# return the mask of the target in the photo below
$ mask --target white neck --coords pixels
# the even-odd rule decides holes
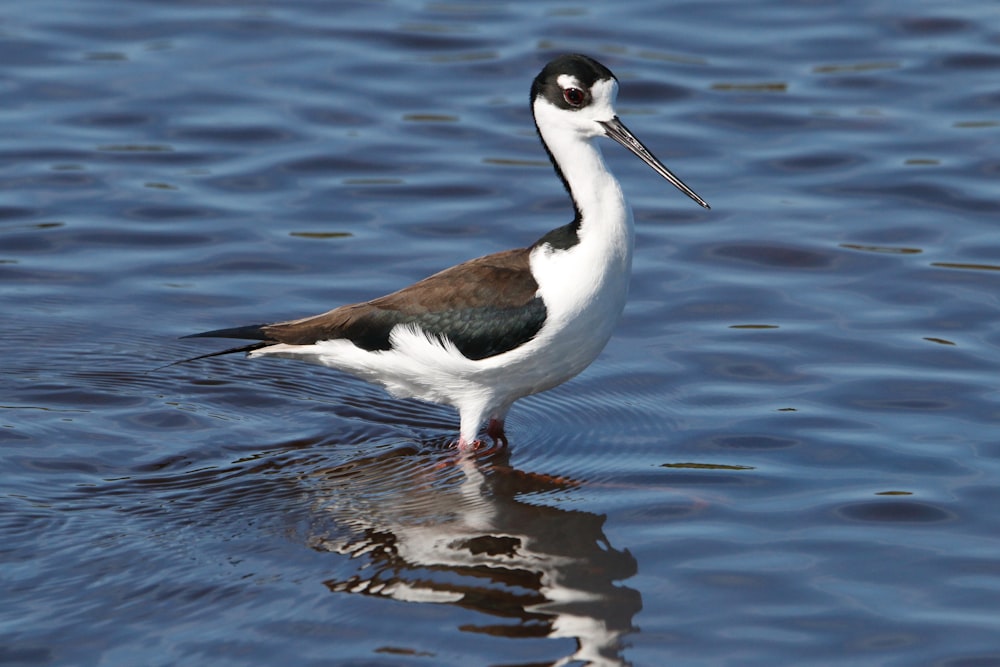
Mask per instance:
[[[574,342],[576,349],[564,351],[568,357],[579,358],[581,369],[595,357],[610,336],[625,303],[630,275],[634,237],[632,215],[617,180],[608,170],[597,145],[598,134],[583,127],[567,126],[566,116],[543,101],[535,101],[535,114],[540,133],[569,186],[580,216],[577,243],[565,249],[552,248],[545,244],[536,248],[532,255],[532,269],[549,312],[552,334],[557,335],[557,330],[572,329],[564,339]]]
[[[543,100],[536,100],[534,105],[535,119],[541,136],[571,190],[571,195],[580,217],[579,235],[581,244],[595,243],[603,247],[603,251],[623,262],[620,268],[630,269],[634,233],[631,210],[625,201],[618,181],[607,168],[600,150],[595,143],[600,135],[592,131],[593,123],[574,127],[566,125],[565,111],[559,111]]]

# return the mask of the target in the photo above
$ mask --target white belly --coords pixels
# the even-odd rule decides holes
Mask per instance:
[[[295,358],[342,370],[386,388],[392,395],[452,405],[462,413],[463,437],[474,438],[473,423],[490,416],[501,419],[514,400],[561,384],[584,370],[599,354],[611,336],[625,304],[631,265],[631,224],[621,226],[623,233],[600,243],[592,235],[566,251],[539,246],[532,252],[531,267],[546,307],[546,321],[534,339],[510,351],[480,360],[467,359],[450,343],[425,334],[412,325],[397,325],[390,338],[392,349],[384,351],[365,351],[347,340],[328,340],[309,345],[276,344],[251,352],[251,357],[268,355]]]

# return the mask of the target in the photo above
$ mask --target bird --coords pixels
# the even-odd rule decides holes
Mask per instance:
[[[274,357],[297,359],[336,369],[383,387],[393,396],[453,406],[459,414],[459,438],[452,444],[465,453],[486,446],[479,436],[482,425],[495,446],[508,446],[504,421],[514,401],[558,386],[586,369],[607,344],[626,303],[634,245],[634,219],[620,185],[605,163],[597,140],[610,137],[705,209],[711,206],[663,165],[620,120],[614,107],[620,83],[608,67],[582,54],[566,54],[549,61],[531,83],[530,105],[537,134],[573,205],[574,219],[545,233],[531,245],[487,255],[452,266],[391,294],[363,302],[339,306],[321,314],[288,321],[220,329],[184,336],[243,339],[254,343],[183,360],[188,361],[244,351],[251,358]]]

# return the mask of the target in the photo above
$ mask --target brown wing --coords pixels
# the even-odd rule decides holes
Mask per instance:
[[[328,339],[348,339],[365,350],[390,350],[390,333],[397,324],[415,324],[427,333],[450,339],[467,358],[481,359],[513,349],[534,337],[545,321],[546,311],[544,303],[537,295],[538,286],[530,271],[529,260],[530,248],[523,248],[484,256],[442,271],[399,291],[365,303],[346,305],[320,315],[259,327],[266,340],[296,345],[305,345]]]

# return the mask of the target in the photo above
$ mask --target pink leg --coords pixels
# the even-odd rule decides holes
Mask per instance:
[[[479,440],[468,441],[464,438],[460,437],[456,444],[458,450],[462,452],[471,452],[477,450],[483,443]]]
[[[487,428],[487,435],[493,440],[495,445],[499,445],[504,447],[508,446],[508,441],[504,431],[504,421],[501,419],[491,418]]]
[[[487,435],[492,439],[494,446],[508,447],[508,441],[504,431],[504,425],[501,420],[491,419],[487,428]],[[476,451],[483,447],[485,443],[481,440],[475,440],[469,441],[462,437],[460,437],[456,444],[458,450],[464,452],[469,452]]]

